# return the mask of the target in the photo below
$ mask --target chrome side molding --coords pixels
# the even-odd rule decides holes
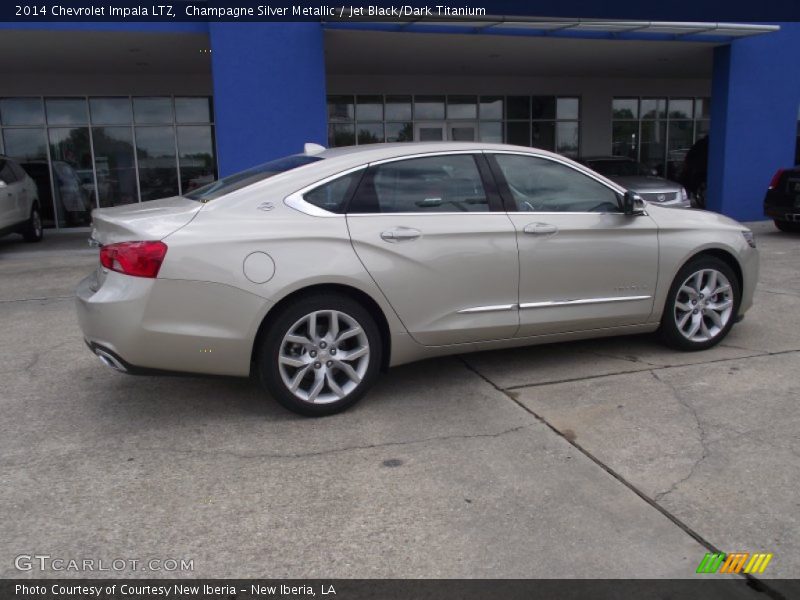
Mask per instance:
[[[556,301],[546,301],[516,304],[508,304],[494,305],[471,307],[459,310],[457,314],[463,314],[493,312],[520,309],[545,308],[552,307],[608,303],[646,300],[653,297],[649,295],[641,295],[639,296],[633,296],[611,297],[579,299]]]

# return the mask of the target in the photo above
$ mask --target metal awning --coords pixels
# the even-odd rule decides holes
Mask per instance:
[[[730,23],[722,22],[684,22],[578,19],[508,16],[485,16],[487,17],[398,19],[389,21],[360,21],[349,19],[323,21],[326,27],[337,28],[424,32],[523,35],[625,39],[682,40],[720,42],[778,31],[781,26],[769,24]]]

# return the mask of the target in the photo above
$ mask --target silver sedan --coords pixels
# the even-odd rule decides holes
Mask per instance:
[[[385,368],[433,356],[595,337],[658,331],[667,344],[681,350],[702,350],[718,343],[751,306],[759,267],[753,234],[738,222],[710,212],[673,210],[652,204],[580,164],[538,149],[478,143],[381,144],[328,150],[308,144],[304,153],[282,158],[211,183],[184,196],[94,211],[92,237],[100,248],[97,269],[78,285],[77,313],[88,346],[105,364],[129,373],[176,372],[258,377],[269,395],[291,410],[308,415],[326,415],[348,408],[364,395]]]

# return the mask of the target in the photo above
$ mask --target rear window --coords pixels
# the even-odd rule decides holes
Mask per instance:
[[[281,173],[294,169],[322,160],[321,157],[302,155],[292,155],[262,164],[218,180],[183,195],[189,199],[204,202],[210,201]]]

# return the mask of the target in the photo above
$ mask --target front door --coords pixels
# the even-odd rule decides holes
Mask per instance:
[[[626,215],[621,212],[618,193],[606,184],[565,163],[550,158],[498,153],[491,159],[517,233],[520,259],[520,328],[517,335],[521,337],[641,324],[649,321],[657,280],[658,256],[657,226],[647,215]]]
[[[515,230],[507,215],[500,209],[499,198],[483,184],[488,173],[482,156],[463,152],[381,162],[370,167],[348,209],[347,222],[355,251],[414,339],[421,344],[432,346],[511,338],[517,330],[518,256]]]

